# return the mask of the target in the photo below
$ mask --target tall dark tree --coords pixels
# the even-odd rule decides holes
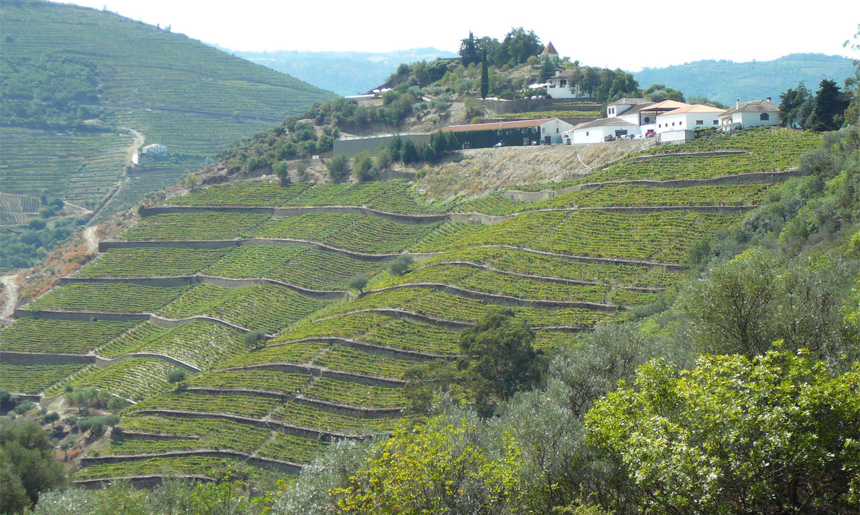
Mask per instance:
[[[480,91],[482,99],[485,99],[489,91],[489,79],[487,59],[487,54],[485,50],[482,55],[481,76],[481,80]]]
[[[481,59],[478,52],[478,44],[472,32],[470,30],[468,38],[462,40],[459,54],[461,57],[461,62],[464,67],[474,63],[478,63]]]
[[[475,397],[476,408],[481,415],[490,416],[498,403],[509,398],[516,392],[528,390],[540,383],[546,364],[541,352],[533,348],[535,334],[523,320],[514,320],[514,313],[511,309],[493,308],[474,326],[461,332],[460,347],[463,357],[458,367],[467,370]]]
[[[790,127],[801,128],[805,128],[809,117],[812,111],[814,103],[814,97],[801,81],[795,89],[790,88],[780,95],[779,113],[781,121]]]
[[[812,111],[807,126],[808,129],[816,131],[828,131],[837,130],[841,127],[844,117],[844,113],[848,106],[849,102],[840,90],[835,81],[824,79],[820,82],[818,91],[816,94]]]
[[[501,44],[497,39],[485,36],[481,38],[477,41],[478,50],[479,54],[486,54],[489,65],[502,65],[504,59],[500,57],[504,53]]]
[[[530,56],[538,56],[542,51],[544,47],[535,33],[531,31],[526,32],[522,27],[517,28],[513,28],[506,36],[501,44],[504,55],[504,62],[496,61],[496,65],[508,64],[512,66],[526,63]]]
[[[541,63],[539,79],[541,83],[552,77],[556,74],[556,66],[554,60],[548,56],[544,56]]]

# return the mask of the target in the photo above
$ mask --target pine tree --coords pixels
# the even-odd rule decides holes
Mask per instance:
[[[471,30],[467,39],[462,40],[460,49],[461,63],[464,66],[468,67],[470,64],[479,62],[478,50],[476,41]]]

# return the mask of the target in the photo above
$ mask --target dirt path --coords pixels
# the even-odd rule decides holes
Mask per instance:
[[[0,318],[4,318],[9,319],[14,312],[18,300],[17,289],[17,273],[0,277],[0,283],[2,283],[4,290],[4,297],[5,301],[0,312]]]
[[[99,240],[96,235],[97,225],[85,228],[83,232],[83,237],[85,238],[87,246],[85,251],[89,254],[92,254],[98,252]]]
[[[137,150],[137,149],[141,147],[145,141],[145,136],[139,132],[131,128],[122,127],[119,129],[128,131],[133,137],[133,141],[127,150],[126,163],[128,165],[134,165],[133,161],[133,157]]]

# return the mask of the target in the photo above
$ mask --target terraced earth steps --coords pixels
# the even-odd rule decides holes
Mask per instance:
[[[338,300],[346,294],[346,290],[315,290],[305,288],[282,281],[267,278],[247,279],[240,279],[198,274],[183,276],[157,277],[127,277],[117,278],[105,277],[93,278],[65,277],[61,278],[59,284],[64,284],[77,282],[92,283],[126,283],[153,286],[167,287],[185,285],[208,284],[230,288],[237,288],[249,286],[275,285],[285,287],[305,295],[326,300]]]
[[[182,418],[223,419],[269,429],[275,429],[294,436],[311,439],[320,439],[327,441],[344,439],[353,440],[360,440],[365,439],[366,435],[353,435],[313,429],[289,424],[269,419],[261,419],[225,413],[196,411],[161,409],[148,408],[134,411],[134,413],[144,415],[150,414],[157,415],[165,415]]]
[[[277,391],[257,389],[198,386],[186,386],[179,391],[215,395],[225,394],[230,395],[245,395],[251,397],[265,397],[281,399],[286,402],[290,401],[315,407],[327,411],[344,414],[355,417],[372,419],[379,418],[397,418],[401,413],[403,408],[367,407],[321,400],[305,396],[299,393],[286,393]]]
[[[348,257],[360,260],[373,261],[389,261],[401,255],[400,253],[363,253],[334,247],[317,242],[307,240],[284,238],[250,238],[246,239],[214,240],[108,240],[99,242],[99,253],[105,252],[110,249],[139,248],[174,248],[197,249],[218,249],[234,247],[259,245],[307,247],[339,254]]]
[[[419,225],[442,222],[450,219],[448,214],[410,214],[390,212],[359,206],[308,206],[286,207],[234,206],[217,205],[207,206],[180,206],[162,205],[142,209],[138,212],[144,218],[160,214],[187,213],[222,212],[266,214],[273,217],[296,217],[312,213],[337,214],[349,214],[381,217],[397,223]]]
[[[140,358],[154,358],[163,360],[193,372],[199,372],[203,370],[196,366],[166,354],[150,352],[132,352],[116,358],[110,359],[96,354],[92,355],[95,359],[95,365],[99,368],[106,368],[111,365],[127,359]]]
[[[189,451],[175,451],[160,453],[129,455],[89,456],[81,457],[80,462],[82,467],[108,463],[138,461],[159,458],[166,458],[199,456],[237,459],[252,465],[274,468],[280,471],[295,475],[301,471],[301,465],[287,461],[263,457],[252,454],[237,451],[227,450],[201,449]]]
[[[406,385],[405,381],[388,377],[374,376],[353,373],[333,370],[328,368],[314,365],[291,363],[280,363],[272,362],[270,363],[223,368],[218,370],[224,371],[271,370],[290,373],[308,374],[318,377],[331,379],[370,386],[374,386],[390,388],[398,388]]]
[[[133,440],[137,439],[144,440],[200,440],[200,435],[185,435],[165,433],[149,432],[129,430],[122,429],[122,426],[116,426],[114,435],[115,434],[119,433],[123,439],[129,439]]]
[[[500,192],[506,199],[524,202],[535,202],[549,199],[568,192],[573,192],[612,186],[629,185],[668,188],[689,188],[707,186],[741,185],[746,184],[778,184],[795,177],[802,177],[808,174],[796,169],[783,171],[763,172],[724,176],[712,178],[690,179],[650,180],[646,179],[599,182],[577,184],[556,189],[550,189],[534,191],[508,190]],[[671,157],[674,154],[666,154]]]
[[[580,308],[604,312],[615,312],[619,310],[618,306],[582,301],[569,301],[526,299],[505,295],[489,293],[464,288],[448,284],[423,282],[403,284],[372,290],[367,290],[359,294],[359,298],[368,295],[401,289],[414,288],[426,288],[471,298],[483,300],[496,305],[537,307],[546,308]]]
[[[535,254],[566,259],[586,263],[598,263],[663,268],[668,272],[682,272],[688,269],[687,265],[683,265],[676,263],[666,263],[653,261],[615,258],[585,256],[559,253],[509,245],[480,245],[472,248],[495,248],[521,251]],[[441,252],[433,254],[441,254]]]
[[[58,365],[81,364],[96,364],[96,355],[62,354],[54,354],[0,350],[0,362],[7,364],[22,365]]]
[[[454,260],[452,261],[441,261],[416,268],[415,271],[429,268],[449,266],[463,266],[519,278],[578,286],[611,286],[611,288],[650,293],[658,293],[665,290],[665,288],[657,287],[628,286],[620,285],[617,286],[595,281],[587,281],[519,273],[501,269],[478,263],[467,261]]]
[[[753,151],[745,150],[721,150],[719,151],[689,152],[667,153],[630,157],[626,160],[633,161],[647,160],[651,159],[669,157],[705,157],[723,155],[728,155],[749,154]]]
[[[309,342],[335,343],[385,356],[420,361],[431,361],[437,359],[456,359],[460,356],[455,355],[425,352],[389,347],[363,342],[359,340],[336,336],[317,336],[282,342],[266,344],[266,348],[291,345]]]
[[[375,313],[398,318],[409,318],[434,325],[451,328],[462,329],[473,327],[476,323],[460,320],[439,318],[415,312],[396,308],[368,308],[348,311],[328,316],[321,317],[316,321],[324,321],[356,314],[365,313]]]
[[[154,488],[166,481],[180,480],[192,483],[215,483],[219,480],[208,476],[189,474],[172,474],[158,475],[122,476],[100,478],[82,479],[77,479],[70,481],[73,486],[89,489],[101,489],[113,483],[121,481],[128,483],[136,488],[145,488],[149,489]]]
[[[229,321],[205,315],[199,315],[178,319],[167,318],[151,313],[118,313],[87,311],[74,311],[44,310],[32,311],[24,309],[16,309],[13,318],[43,318],[57,320],[75,320],[82,321],[94,319],[118,321],[148,321],[160,327],[171,329],[192,321],[206,321],[220,324],[236,330],[244,334],[253,330],[242,327]],[[273,338],[275,335],[266,335],[267,338]]]

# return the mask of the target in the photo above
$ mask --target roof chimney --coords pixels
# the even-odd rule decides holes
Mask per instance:
[[[769,95],[767,98],[767,102],[770,103],[772,103],[771,97]]]
[[[737,101],[736,107],[739,108],[740,102],[739,98],[737,98],[736,103]]]

